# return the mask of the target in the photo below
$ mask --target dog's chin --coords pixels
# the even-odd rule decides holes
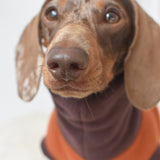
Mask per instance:
[[[53,79],[53,78],[49,73],[49,77],[47,74],[44,74],[44,83],[47,88],[51,91],[51,93],[58,95],[65,98],[71,98],[82,99],[87,97],[93,94],[96,94],[102,92],[107,88],[108,88],[108,84],[111,82],[113,78],[112,73],[111,76],[98,75],[92,78],[92,80],[90,77],[89,81],[86,77],[87,80],[86,81],[82,78],[76,81],[72,81],[66,82],[62,80],[57,80]]]
[[[70,87],[63,87],[65,88],[55,89],[50,89],[50,91],[54,94],[56,94],[62,97],[67,98],[71,98],[82,99],[87,97],[92,94],[94,93],[91,91],[84,90],[72,88]]]
[[[93,85],[88,85],[88,83],[84,84],[83,82],[83,85],[78,83],[61,83],[62,82],[53,83],[53,80],[52,83],[48,83],[48,81],[44,79],[45,80],[44,83],[46,86],[51,92],[52,93],[60,96],[66,98],[71,98],[82,99],[87,97],[93,94],[101,93],[102,92],[107,88],[110,81],[98,81],[95,83],[91,84]],[[99,82],[100,83],[96,83],[98,82]]]

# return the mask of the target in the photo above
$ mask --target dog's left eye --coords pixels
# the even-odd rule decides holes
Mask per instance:
[[[58,13],[56,9],[54,8],[49,8],[46,12],[46,16],[48,20],[52,21],[57,19],[58,15]]]
[[[105,21],[108,23],[112,24],[117,23],[120,19],[120,18],[116,13],[112,12],[107,12],[109,13],[106,13],[105,17]]]

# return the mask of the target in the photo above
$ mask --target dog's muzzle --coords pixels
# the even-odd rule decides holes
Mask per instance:
[[[81,75],[86,69],[88,65],[88,56],[86,52],[83,49],[75,47],[64,48],[62,47],[55,47],[51,48],[47,55],[47,60],[46,58],[48,68],[51,73],[55,79],[60,80],[68,81],[73,80],[75,80],[81,76]]]

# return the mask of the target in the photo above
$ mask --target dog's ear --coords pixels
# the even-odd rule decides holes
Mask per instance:
[[[43,54],[42,49],[40,43],[39,15],[37,15],[25,29],[21,37],[16,49],[16,70],[17,78],[18,92],[20,97],[25,101],[31,101],[36,94],[38,90],[41,76],[41,71],[43,60]]]
[[[134,9],[135,15],[134,17],[135,21],[134,20],[135,29],[134,38],[129,50],[128,55],[125,60],[125,80],[126,90],[129,98],[132,104],[136,107],[140,109],[149,109],[155,106],[158,102],[160,98],[160,29],[159,25],[154,22],[137,3],[131,0]]]

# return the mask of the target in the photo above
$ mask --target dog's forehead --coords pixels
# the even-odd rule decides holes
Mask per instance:
[[[85,8],[87,6],[91,8],[93,7],[98,9],[102,9],[105,8],[106,4],[110,3],[121,4],[123,6],[124,6],[125,9],[127,9],[130,4],[131,6],[131,0],[46,0],[46,2],[50,2],[53,1],[57,3],[59,7],[64,6],[62,7],[69,5],[67,4],[72,5],[74,5],[72,6],[80,9],[81,8]]]

